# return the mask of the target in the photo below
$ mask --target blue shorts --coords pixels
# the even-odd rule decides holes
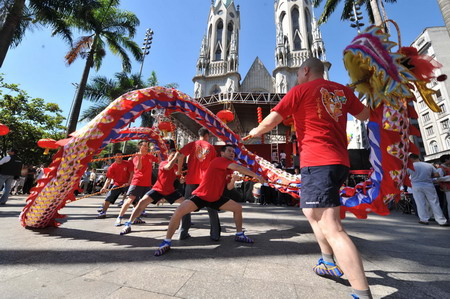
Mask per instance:
[[[223,196],[219,198],[219,200],[212,202],[206,201],[197,196],[193,195],[195,196],[190,197],[188,200],[192,201],[198,208],[196,211],[198,211],[204,207],[212,208],[213,209],[219,211],[221,206],[223,205],[231,199]]]
[[[151,188],[150,186],[142,186],[130,185],[128,190],[127,195],[130,196],[130,195],[135,197],[134,202],[136,202],[140,200]]]
[[[342,165],[326,165],[322,166],[303,167],[301,170],[301,183],[300,204],[300,208],[317,208],[336,207],[340,206],[340,188],[347,178],[349,173],[349,167]]]
[[[114,204],[117,199],[122,193],[126,192],[127,188],[128,187],[124,187],[113,190],[110,190],[107,195],[105,199],[105,201],[107,201],[111,203],[112,204]],[[119,186],[113,186],[113,188],[117,188]]]
[[[163,198],[168,202],[171,204],[172,204],[177,200],[183,196],[180,192],[176,191],[172,192],[171,194],[165,195],[162,194],[157,191],[153,189],[146,193],[147,197],[148,196],[153,200],[152,203],[153,204],[157,204],[157,202]]]

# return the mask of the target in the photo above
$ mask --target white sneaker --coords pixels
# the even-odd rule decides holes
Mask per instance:
[[[123,217],[119,217],[121,216],[117,217],[117,218],[114,225],[117,226],[121,226],[122,224]]]

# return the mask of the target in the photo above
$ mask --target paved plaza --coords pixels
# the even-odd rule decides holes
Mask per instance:
[[[161,257],[154,257],[153,253],[165,234],[169,219],[175,206],[166,205],[146,209],[150,216],[146,218],[147,224],[133,226],[133,232],[125,236],[119,236],[120,228],[114,227],[114,220],[119,210],[116,206],[110,207],[108,219],[94,219],[103,197],[94,197],[71,203],[60,212],[68,216],[59,228],[25,229],[20,226],[18,216],[25,203],[25,196],[12,196],[6,206],[0,206],[1,241],[0,246],[0,298],[7,298],[350,298],[347,280],[331,280],[316,276],[311,269],[319,256],[319,250],[307,220],[298,208],[244,204],[244,226],[249,236],[255,239],[255,244],[247,245],[233,241],[234,227],[232,214],[228,212],[220,213],[223,230],[221,241],[215,242],[209,239],[208,217],[205,210],[193,214],[192,238],[182,241],[173,241],[172,251]],[[450,228],[438,226],[434,221],[427,226],[418,224],[416,216],[394,211],[392,215],[383,217],[374,215],[365,220],[359,220],[350,215],[344,222],[346,229],[362,253],[366,273],[375,298],[450,298]]]

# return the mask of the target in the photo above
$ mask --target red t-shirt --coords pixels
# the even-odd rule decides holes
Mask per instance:
[[[209,142],[202,140],[199,140],[186,144],[180,151],[180,153],[186,156],[189,156],[188,161],[188,169],[187,174],[185,177],[186,184],[200,184],[203,179],[207,169],[210,163],[217,155],[214,147]]]
[[[322,79],[316,80],[293,87],[273,110],[285,118],[292,114],[293,117],[299,146],[301,167],[339,164],[350,166],[347,148],[346,126],[347,122],[347,113],[357,115],[363,111],[364,106],[353,93],[351,89],[340,84]]]
[[[130,176],[133,172],[133,167],[131,163],[128,161],[124,160],[119,164],[115,162],[108,168],[107,172],[106,177],[111,179],[114,181],[114,185],[117,186],[121,186],[127,183],[128,183]]]
[[[160,163],[158,171],[158,178],[152,189],[156,191],[157,191],[163,195],[168,195],[174,192],[175,190],[174,186],[174,182],[176,178],[177,165],[174,165],[170,170],[166,170],[165,171],[164,166],[168,164],[168,161],[164,161]]]
[[[157,162],[158,160],[156,157],[151,154],[146,154],[148,155],[142,156],[141,169],[137,169],[138,161],[139,157],[135,156],[132,161],[134,166],[134,173],[131,185],[139,186],[148,187],[152,185],[151,178],[152,180],[152,162]]]
[[[220,199],[224,190],[226,183],[230,181],[233,171],[227,168],[233,161],[222,157],[218,157],[213,159],[206,171],[204,179],[201,182],[198,188],[191,193],[208,202],[214,202]]]

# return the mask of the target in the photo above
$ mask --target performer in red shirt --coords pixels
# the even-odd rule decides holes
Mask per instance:
[[[110,205],[110,204],[114,204],[117,199],[121,194],[125,192],[130,184],[133,173],[133,166],[129,161],[123,160],[122,155],[124,154],[120,151],[116,151],[115,154],[114,163],[108,168],[106,176],[107,178],[103,187],[101,190],[102,193],[106,192],[109,188],[113,181],[112,188],[118,188],[108,192],[107,196],[104,202],[101,210],[97,217],[98,219],[102,219],[106,218],[106,213]]]
[[[369,116],[369,110],[359,101],[350,88],[334,82],[323,79],[324,65],[318,58],[309,58],[301,66],[298,71],[298,85],[293,87],[258,127],[251,130],[249,134],[253,137],[257,137],[271,130],[284,119],[292,114],[296,130],[300,153],[301,177],[302,182],[300,206],[312,227],[322,252],[322,257],[313,269],[317,275],[343,276],[342,270],[335,264],[333,253],[342,268],[347,274],[355,295],[359,298],[371,298],[368,282],[365,276],[361,258],[355,246],[343,228],[340,218],[340,207],[339,189],[348,176],[349,168],[346,133],[347,113],[354,115],[358,120],[366,120]]]
[[[157,181],[151,190],[145,194],[145,195],[138,203],[129,219],[126,223],[120,234],[122,235],[130,233],[132,224],[150,203],[155,204],[159,204],[165,200],[171,204],[175,202],[179,203],[184,200],[184,196],[179,192],[175,190],[174,183],[177,176],[176,172],[177,168],[176,162],[178,158],[178,154],[175,149],[169,150],[169,155],[167,160],[160,163],[158,171],[158,177]]]
[[[265,179],[246,168],[238,164],[234,163],[235,153],[234,145],[226,145],[221,148],[220,157],[215,158],[210,164],[198,188],[193,192],[193,196],[181,203],[172,216],[169,225],[166,235],[166,239],[161,243],[160,247],[156,250],[155,255],[160,256],[169,250],[171,245],[171,239],[179,225],[181,219],[184,215],[201,209],[207,207],[217,210],[224,210],[233,212],[237,232],[235,236],[235,241],[247,243],[253,243],[253,240],[246,236],[242,230],[242,206],[229,198],[222,196],[225,186],[230,190],[234,187],[234,182],[239,179],[239,175],[232,175],[234,171],[256,178],[262,183],[266,183]]]
[[[199,140],[189,143],[183,147],[180,151],[181,154],[178,161],[178,169],[180,173],[186,156],[188,159],[187,167],[188,165],[187,173],[185,177],[186,183],[185,194],[185,198],[189,198],[194,190],[198,187],[200,183],[203,179],[207,169],[212,160],[217,156],[215,149],[208,141],[210,136],[209,131],[205,128],[201,128],[198,132]],[[219,240],[221,231],[220,222],[217,211],[211,208],[207,208],[210,220],[210,238],[215,241]],[[179,239],[181,240],[190,237],[188,231],[191,225],[191,215],[188,213],[183,217],[181,226]]]
[[[122,206],[119,215],[116,220],[115,226],[119,226],[122,224],[123,216],[129,207],[135,200],[138,201],[151,189],[152,181],[151,183],[152,175],[152,162],[158,162],[158,160],[153,154],[149,153],[149,141],[141,141],[138,143],[139,149],[139,153],[134,157],[132,161],[134,168],[134,174],[127,194],[128,198]]]

